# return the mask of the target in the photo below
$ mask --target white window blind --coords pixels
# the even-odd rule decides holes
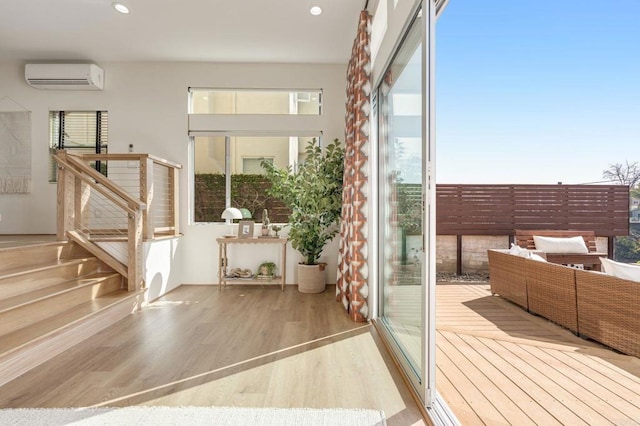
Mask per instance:
[[[78,153],[108,153],[108,111],[50,111],[49,115],[50,129],[50,152],[52,156],[58,148]],[[56,182],[57,173],[54,160],[51,156],[49,182]],[[96,161],[93,165],[97,170],[106,175],[107,171],[106,165]]]

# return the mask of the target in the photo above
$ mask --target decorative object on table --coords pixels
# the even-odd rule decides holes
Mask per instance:
[[[241,220],[238,225],[238,238],[253,238],[254,234],[254,221]]]
[[[246,269],[238,268],[234,268],[230,270],[226,276],[228,278],[251,278],[253,275],[251,270],[247,268]]]
[[[243,219],[243,215],[240,209],[232,207],[228,207],[222,212],[221,218],[226,220],[226,222],[228,229],[225,235],[228,238],[237,236],[233,232],[233,219]]]
[[[272,225],[271,229],[274,231],[276,239],[277,238],[279,238],[279,233],[283,228],[283,226],[279,225]]]
[[[265,237],[269,236],[270,224],[270,220],[268,216],[268,212],[266,208],[264,210],[263,208],[262,222],[262,226],[261,233],[263,237]]]
[[[294,248],[303,256],[303,260],[298,266],[298,291],[305,293],[319,293],[325,290],[326,282],[324,267],[319,261],[323,248],[338,232],[337,225],[341,216],[344,161],[344,151],[337,138],[322,150],[315,138],[308,142],[305,152],[305,161],[295,169],[291,167],[280,169],[264,159],[260,164],[266,171],[266,175],[272,185],[267,193],[281,200],[293,210],[288,221],[290,228],[288,238]]]
[[[277,267],[275,263],[269,261],[265,261],[258,266],[256,277],[259,278],[270,279],[274,277]]]

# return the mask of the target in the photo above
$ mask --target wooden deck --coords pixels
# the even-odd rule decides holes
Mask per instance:
[[[437,389],[463,425],[533,424],[550,425],[640,425],[640,359],[619,354],[596,343],[581,339],[565,329],[528,313],[514,304],[490,295],[488,284],[455,284],[437,285]]]

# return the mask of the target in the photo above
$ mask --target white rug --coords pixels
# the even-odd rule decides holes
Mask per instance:
[[[234,426],[242,425],[279,426],[334,426],[386,426],[384,412],[375,410],[347,409],[316,409],[296,408],[292,409],[270,408],[206,407],[134,407],[119,408],[36,409],[0,409],[0,425],[25,426],[94,425],[147,425],[151,426],[168,425],[184,426],[199,425]]]

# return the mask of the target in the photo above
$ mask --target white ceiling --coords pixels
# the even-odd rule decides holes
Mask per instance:
[[[111,7],[112,0],[1,0],[0,15],[0,61],[9,60],[39,61],[54,60],[94,61],[98,63],[105,61],[207,61],[224,62],[347,63],[357,26],[359,13],[365,5],[364,0],[120,0],[131,8],[131,13],[127,15],[120,14]],[[321,16],[312,16],[308,11],[313,2],[324,8]]]

